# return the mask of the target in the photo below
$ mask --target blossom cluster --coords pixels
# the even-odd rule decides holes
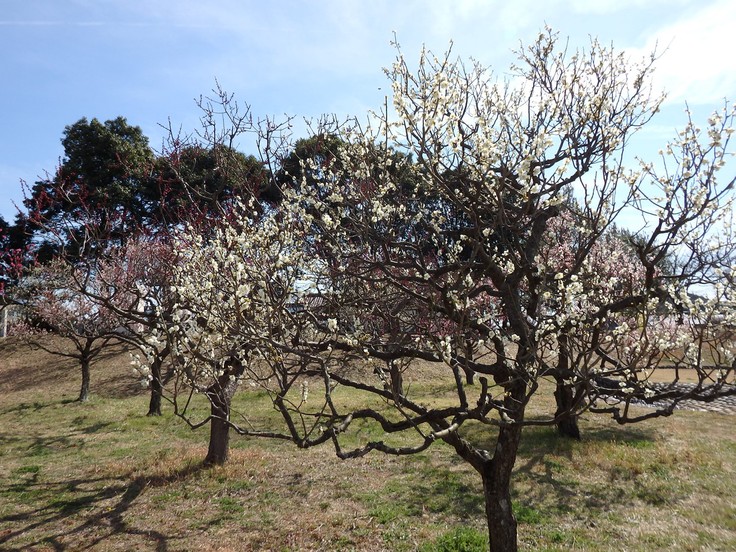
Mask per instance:
[[[394,367],[415,357],[446,364],[455,378],[459,367],[491,377],[501,393],[477,402],[485,417],[494,408],[510,419],[519,419],[538,378],[547,376],[579,389],[593,389],[602,376],[622,382],[617,394],[651,393],[645,384],[652,370],[665,364],[694,368],[703,379],[706,364],[732,374],[734,305],[732,232],[724,230],[734,190],[716,177],[728,148],[733,111],[713,116],[705,133],[689,125],[664,156],[680,168],[661,178],[650,165],[629,171],[621,163],[627,139],[656,113],[661,102],[648,85],[653,58],[636,63],[594,41],[588,51],[574,54],[558,48],[556,35],[548,31],[521,52],[511,80],[497,81],[487,69],[423,51],[415,71],[401,54],[387,73],[393,88],[393,111],[370,115],[365,125],[356,122],[327,129],[339,144],[330,161],[307,158],[282,186],[280,204],[256,208],[255,199],[235,207],[222,224],[203,233],[193,227],[181,233],[174,247],[179,253],[170,289],[177,302],[155,339],[171,341],[181,373],[200,390],[227,374],[226,365],[234,359],[246,366],[239,374],[285,399],[298,378],[284,368],[289,361],[310,377],[320,373],[329,383],[339,351],[345,358],[384,361]],[[622,213],[639,213],[646,224],[628,234],[615,227]],[[307,389],[300,379],[298,396],[292,404],[306,403]],[[694,289],[709,285],[707,298],[695,299]],[[458,384],[459,405],[467,409],[467,398]],[[332,409],[328,382],[326,411]],[[385,383],[385,371],[377,370],[378,380]]]

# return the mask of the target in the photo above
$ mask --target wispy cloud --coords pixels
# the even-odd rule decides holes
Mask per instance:
[[[624,11],[629,12],[644,8],[659,8],[664,7],[671,10],[676,6],[680,6],[699,3],[702,4],[702,0],[561,0],[561,4],[568,4],[569,8],[578,13],[587,13],[601,15],[617,13]]]
[[[693,7],[678,20],[655,31],[641,50],[645,53],[656,50],[662,54],[656,65],[655,85],[668,92],[668,102],[698,104],[715,104],[727,96],[736,100],[736,58],[733,54],[733,23],[736,19],[736,3],[731,0],[721,0],[706,7]]]
[[[61,26],[102,26],[110,23],[111,22],[99,21],[78,21],[56,20],[0,20],[0,26],[25,27]]]

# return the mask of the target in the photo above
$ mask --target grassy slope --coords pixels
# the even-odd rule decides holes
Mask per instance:
[[[440,536],[464,527],[484,531],[479,478],[441,444],[424,454],[404,459],[374,455],[342,463],[328,447],[305,451],[280,443],[234,437],[232,461],[224,468],[202,469],[199,463],[206,453],[206,429],[193,432],[168,412],[162,418],[145,418],[147,397],[130,371],[127,354],[115,349],[93,368],[92,400],[85,404],[75,403],[79,377],[75,362],[25,348],[12,340],[0,341],[0,549],[15,550],[430,550]],[[671,418],[623,428],[591,415],[583,421],[584,440],[578,443],[558,439],[551,428],[527,428],[517,465],[514,492],[523,550],[736,550],[736,435],[733,416],[679,411]],[[240,395],[254,416],[267,416],[266,404],[254,393]],[[549,413],[553,405],[542,401],[533,408]],[[470,543],[474,533],[459,532],[460,538]],[[473,437],[483,440],[482,429]]]

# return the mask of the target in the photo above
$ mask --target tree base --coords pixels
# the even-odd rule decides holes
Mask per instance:
[[[580,430],[577,422],[577,418],[573,418],[560,421],[557,425],[558,434],[564,437],[571,438],[576,440],[580,440],[581,438]]]

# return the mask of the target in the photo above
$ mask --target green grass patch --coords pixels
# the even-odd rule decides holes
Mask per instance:
[[[378,524],[387,524],[396,520],[400,520],[416,514],[416,512],[412,512],[410,508],[403,504],[388,504],[385,503],[372,507],[368,512],[371,517],[375,519]]]
[[[218,506],[220,511],[225,513],[232,514],[238,514],[244,512],[244,506],[236,499],[232,497],[227,496],[221,497],[218,501]]]
[[[443,534],[430,543],[425,543],[419,548],[420,552],[483,552],[488,550],[488,540],[487,536],[479,531],[472,528],[462,527],[458,527]]]
[[[38,474],[41,470],[41,466],[37,465],[28,465],[24,466],[21,466],[13,470],[13,473],[21,475],[26,474]]]
[[[542,523],[545,517],[543,513],[534,508],[534,507],[522,504],[514,504],[513,509],[517,522],[525,524],[534,524],[534,525]]]

